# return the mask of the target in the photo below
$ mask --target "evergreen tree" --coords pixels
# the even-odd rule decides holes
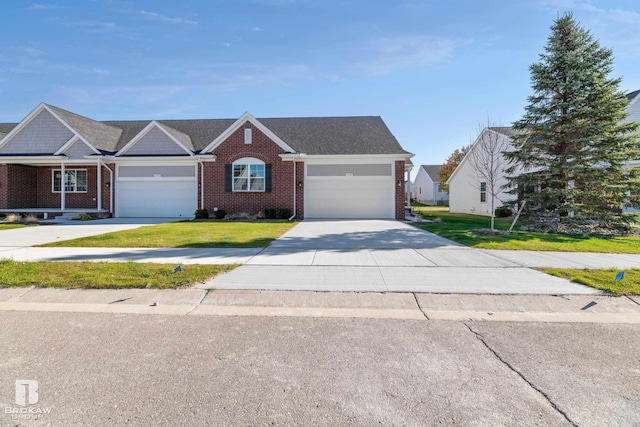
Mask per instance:
[[[517,187],[535,214],[563,220],[572,216],[610,221],[623,219],[610,208],[620,208],[626,203],[637,205],[640,186],[639,171],[628,167],[629,161],[640,157],[636,132],[639,123],[625,121],[628,115],[626,108],[628,100],[618,89],[621,79],[609,79],[613,61],[612,51],[601,46],[588,31],[578,25],[571,14],[567,13],[555,20],[544,53],[540,55],[540,61],[530,66],[533,95],[529,97],[524,116],[513,124],[514,129],[521,131],[513,139],[514,151],[504,154],[510,160],[511,187]]]

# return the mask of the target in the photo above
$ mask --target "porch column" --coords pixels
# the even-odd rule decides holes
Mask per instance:
[[[64,213],[65,207],[65,195],[66,179],[65,166],[64,162],[61,162],[61,209]]]
[[[102,181],[101,176],[101,163],[99,160],[97,163],[97,210],[100,211],[102,210],[102,189],[101,185]]]

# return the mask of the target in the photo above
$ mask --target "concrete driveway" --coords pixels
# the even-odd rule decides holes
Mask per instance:
[[[387,220],[305,220],[286,233],[242,266],[202,286],[206,288],[231,289],[298,290],[327,291],[466,293],[535,294],[568,294],[599,293],[593,289],[535,271],[490,252],[471,249],[425,231],[404,222]]]
[[[9,248],[14,249],[61,241],[132,229],[138,228],[144,226],[184,220],[184,218],[109,218],[100,220],[86,221],[66,221],[61,223],[55,222],[48,224],[46,222],[42,225],[1,231],[0,248],[6,249]]]

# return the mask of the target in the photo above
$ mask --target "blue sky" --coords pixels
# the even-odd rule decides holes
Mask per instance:
[[[640,3],[634,1],[560,0],[481,1],[473,0],[426,1],[410,0],[235,0],[185,1],[55,0],[4,2],[0,25],[0,122],[18,122],[42,101],[97,120],[209,118],[236,118],[246,111],[258,117],[380,115],[406,150],[415,153],[415,164],[441,164],[454,149],[469,144],[489,117],[496,124],[508,125],[521,115],[530,91],[529,65],[538,60],[557,14],[568,11],[605,46],[613,50],[616,59],[613,77],[623,77],[622,91],[640,90]]]

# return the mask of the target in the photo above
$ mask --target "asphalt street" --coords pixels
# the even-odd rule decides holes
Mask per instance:
[[[28,312],[1,311],[0,316],[0,425],[9,425],[333,425],[445,425],[464,426],[527,425],[631,426],[640,424],[640,328],[636,325],[576,323],[535,323],[336,318],[183,316],[128,314]],[[38,402],[21,406],[16,402],[16,380],[38,381]],[[19,416],[41,416],[37,421],[20,421]],[[32,409],[32,414],[12,414],[22,408]]]

